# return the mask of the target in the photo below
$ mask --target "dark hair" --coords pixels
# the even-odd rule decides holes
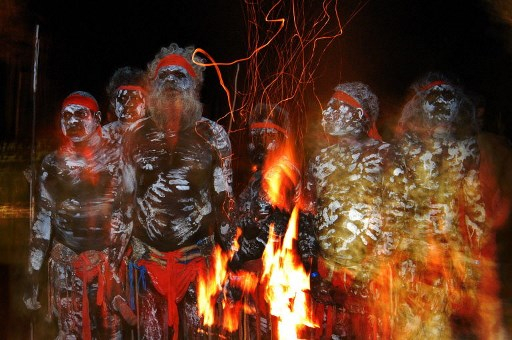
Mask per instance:
[[[125,85],[134,85],[139,86],[145,89],[147,88],[147,83],[144,71],[140,69],[132,67],[127,66],[117,69],[111,78],[107,87],[106,86],[106,90],[108,97],[112,100],[118,87]]]

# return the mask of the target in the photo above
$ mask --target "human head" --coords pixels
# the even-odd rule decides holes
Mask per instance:
[[[456,81],[439,72],[428,72],[413,83],[410,87],[412,95],[411,99],[405,104],[399,123],[399,132],[408,131],[412,131],[428,133],[445,133],[460,132],[465,134],[469,131],[476,130],[476,124],[474,104],[471,101],[464,93],[461,85]]]
[[[195,49],[192,45],[185,48],[180,48],[177,44],[173,43],[168,47],[163,47],[148,66],[148,77],[150,84],[149,104],[152,118],[159,127],[163,129],[178,130],[187,128],[193,125],[202,115],[202,106],[199,99],[200,92],[203,81],[203,73],[204,67],[195,64],[192,60],[192,56]],[[196,60],[202,62],[201,58],[196,57]]]
[[[327,108],[322,111],[322,125],[326,133],[335,136],[350,136],[357,137],[367,135],[370,129],[377,119],[379,111],[379,105],[377,96],[371,90],[367,85],[359,82],[342,83],[334,88],[335,91],[328,103]]]
[[[74,143],[79,143],[88,140],[92,135],[96,133],[100,126],[101,118],[101,114],[99,110],[98,103],[92,95],[83,91],[76,91],[67,96],[63,101],[61,108],[61,128],[64,135]]]
[[[288,137],[290,126],[288,112],[276,105],[257,104],[253,110],[249,119],[249,125],[250,141],[248,146],[252,163],[258,165],[262,165],[267,154],[279,148],[285,142]]]
[[[142,70],[130,67],[124,67],[117,70],[112,77],[107,87],[107,93],[110,100],[110,104],[120,122],[124,122],[131,123],[145,116],[147,89],[145,78],[145,74]]]

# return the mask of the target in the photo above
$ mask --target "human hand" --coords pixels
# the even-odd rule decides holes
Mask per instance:
[[[42,307],[41,306],[40,302],[38,300],[38,285],[36,284],[28,284],[25,292],[23,296],[23,301],[25,305],[28,310],[37,310]]]

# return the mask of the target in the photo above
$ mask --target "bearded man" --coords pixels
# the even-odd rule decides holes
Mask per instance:
[[[195,282],[199,273],[205,270],[212,246],[217,241],[225,248],[230,246],[229,210],[232,204],[231,145],[226,131],[215,122],[202,117],[202,107],[199,96],[203,78],[203,68],[192,61],[193,47],[182,48],[172,43],[168,48],[163,48],[149,65],[147,74],[150,79],[149,108],[150,116],[137,122],[126,134],[123,149],[122,195],[125,222],[132,226],[131,258],[133,266],[141,269],[140,275],[147,271],[150,279],[145,290],[139,289],[139,328],[141,337],[149,339],[165,338],[172,333],[174,339],[178,339],[180,312],[186,324],[183,336],[191,336],[200,327],[194,292]]]
[[[49,262],[49,311],[58,318],[59,338],[78,338],[89,339],[96,337],[117,339],[121,337],[121,321],[113,311],[118,308],[119,297],[113,307],[110,303],[113,296],[119,294],[118,262],[128,238],[128,230],[120,229],[112,215],[113,202],[115,194],[117,165],[119,160],[119,150],[102,138],[100,122],[101,117],[96,100],[88,92],[72,92],[62,103],[60,123],[66,141],[58,150],[46,156],[42,162],[39,181],[39,194],[36,218],[31,229],[28,273],[30,284],[24,298],[27,309],[39,309],[38,294],[39,275],[47,250],[51,247]]]
[[[396,140],[398,149],[406,163],[408,183],[406,189],[408,200],[407,227],[397,233],[398,243],[394,258],[395,276],[392,284],[396,303],[393,336],[399,338],[453,338],[462,330],[453,328],[454,321],[473,319],[476,314],[476,295],[479,276],[480,247],[487,234],[484,208],[479,178],[479,153],[475,133],[477,129],[474,106],[458,85],[443,74],[431,72],[416,81],[411,87],[413,95],[403,108]]]

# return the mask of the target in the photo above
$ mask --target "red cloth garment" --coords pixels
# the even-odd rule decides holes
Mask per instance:
[[[382,142],[383,140],[377,128],[375,120],[370,127],[370,128],[368,132],[368,136],[371,138]]]
[[[109,289],[106,277],[109,276],[109,266],[107,257],[104,253],[95,251],[87,251],[80,254],[72,263],[74,269],[76,274],[82,281],[82,331],[83,339],[91,339],[91,333],[89,309],[88,292],[87,288],[88,284],[92,283],[94,279],[98,278],[98,288],[96,300],[96,303],[99,307],[105,303],[105,290]]]
[[[154,78],[152,79],[156,79],[157,76],[160,69],[164,67],[174,65],[183,67],[189,74],[191,76],[194,78],[198,77],[197,76],[192,66],[187,59],[186,60],[183,56],[176,54],[169,54],[161,59],[155,70]]]
[[[355,108],[362,109],[363,109],[362,106],[359,101],[352,96],[345,92],[341,91],[336,91],[333,95],[333,97]]]
[[[193,259],[186,263],[181,263],[177,260],[182,257],[182,251],[179,250],[171,252],[163,253],[163,256],[159,256],[153,252],[152,255],[166,262],[165,266],[155,261],[141,259],[136,264],[145,266],[150,277],[153,285],[159,293],[167,298],[168,308],[168,323],[169,327],[173,327],[173,339],[177,340],[179,331],[179,315],[177,305],[184,297],[190,284],[196,280],[199,273],[206,270],[206,259],[202,256]]]
[[[94,113],[98,111],[99,109],[98,105],[95,99],[85,96],[78,94],[72,94],[65,98],[62,104],[61,110],[70,105],[78,105],[83,106],[89,109]]]

